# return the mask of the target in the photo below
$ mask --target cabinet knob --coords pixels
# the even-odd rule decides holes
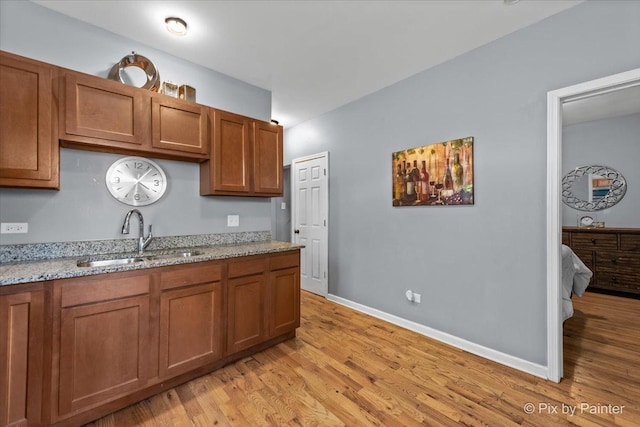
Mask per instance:
[[[596,239],[591,239],[591,243],[594,244],[596,244]]]
[[[294,232],[294,234],[299,234],[300,232],[300,230],[299,229],[295,229]]]
[[[615,276],[612,277],[612,282],[615,283],[619,282],[618,281],[617,277]]]
[[[610,261],[614,264],[617,264],[617,260],[618,259],[614,258]]]

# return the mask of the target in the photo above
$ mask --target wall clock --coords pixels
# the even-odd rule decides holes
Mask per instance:
[[[111,195],[117,200],[128,205],[135,206],[143,206],[151,204],[159,200],[165,192],[167,187],[167,180],[164,172],[158,164],[148,159],[140,157],[125,157],[114,162],[107,171],[106,176],[106,185]]]

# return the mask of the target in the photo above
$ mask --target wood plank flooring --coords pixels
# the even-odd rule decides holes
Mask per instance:
[[[569,425],[592,426],[640,426],[640,301],[587,292],[583,298],[574,298],[575,316],[566,322],[564,329],[565,377],[560,384],[555,384],[484,359],[333,303],[303,291],[300,327],[296,338],[91,423],[95,427],[118,426],[408,426],[420,425],[557,426]],[[526,414],[527,403],[531,403],[532,414]]]

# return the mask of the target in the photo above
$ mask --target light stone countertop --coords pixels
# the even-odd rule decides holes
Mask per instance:
[[[146,251],[142,258],[171,252],[196,251],[202,252],[202,254],[188,257],[167,258],[137,262],[129,264],[95,267],[78,267],[76,262],[80,259],[100,260],[114,258],[139,257],[136,252],[79,256],[27,261],[0,263],[0,286],[92,275],[182,264],[262,254],[276,253],[303,248],[303,245],[270,240],[261,241],[188,247]]]

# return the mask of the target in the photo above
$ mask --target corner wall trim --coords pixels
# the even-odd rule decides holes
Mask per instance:
[[[331,301],[388,322],[436,340],[468,352],[493,361],[541,378],[547,379],[547,367],[513,356],[492,349],[449,334],[423,325],[379,310],[329,293],[326,298]]]

